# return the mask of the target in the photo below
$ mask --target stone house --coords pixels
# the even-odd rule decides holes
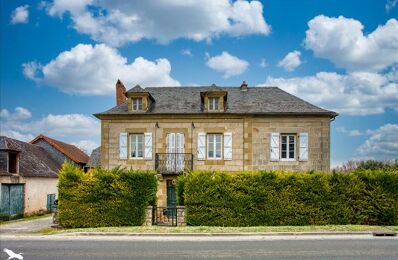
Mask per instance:
[[[215,85],[200,87],[154,87],[142,88],[138,85],[127,91],[120,79],[116,84],[116,106],[107,111],[95,114],[101,121],[101,142],[100,163],[102,167],[109,169],[120,165],[128,168],[156,170],[159,177],[158,206],[175,206],[175,177],[185,170],[219,170],[224,171],[269,170],[279,169],[296,171],[307,170],[330,171],[330,123],[336,117],[337,113],[317,107],[276,87],[249,87],[244,81],[240,87],[220,87]]]
[[[57,193],[58,171],[61,164],[54,160],[46,150],[39,146],[9,138],[4,136],[0,136],[0,217],[6,219],[46,212],[50,209]]]
[[[46,150],[57,163],[61,164],[65,161],[70,162],[82,168],[86,165],[90,157],[81,150],[75,146],[70,144],[65,143],[61,141],[53,139],[41,134],[32,140],[30,143],[41,147]]]

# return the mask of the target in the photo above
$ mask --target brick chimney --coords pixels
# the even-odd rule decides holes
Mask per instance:
[[[247,85],[246,81],[243,81],[240,87],[240,90],[245,91],[249,90],[248,89],[248,83]]]
[[[126,96],[125,95],[126,89],[123,83],[122,83],[119,78],[116,84],[116,104],[119,105],[123,104],[126,100]]]

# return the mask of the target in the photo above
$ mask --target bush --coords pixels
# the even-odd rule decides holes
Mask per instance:
[[[109,171],[100,168],[91,170],[86,173],[81,169],[68,163],[64,163],[59,173],[59,181],[58,185],[59,193],[59,200],[58,213],[60,225],[64,227],[92,227],[111,226],[142,225],[145,218],[145,209],[151,202],[155,201],[157,186],[157,181],[154,172],[146,171],[134,171],[117,168]]]
[[[294,225],[352,224],[389,225],[398,225],[398,171],[366,170],[358,170],[352,173],[309,173],[259,172],[244,172],[236,174],[221,172],[194,172],[177,180],[179,202],[183,201],[187,210],[187,223],[191,225],[222,226]]]

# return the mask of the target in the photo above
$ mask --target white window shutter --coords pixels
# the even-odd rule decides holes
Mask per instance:
[[[127,133],[120,133],[119,138],[119,158],[122,159],[127,159]]]
[[[224,160],[232,160],[232,133],[228,132],[224,133]]]
[[[299,160],[302,161],[307,161],[308,159],[308,133],[300,133],[299,136],[300,147],[299,152]]]
[[[144,159],[148,160],[152,160],[152,133],[145,133],[144,136]]]
[[[273,161],[279,161],[280,153],[280,134],[278,133],[271,133],[270,140],[270,160]]]
[[[197,153],[197,160],[205,160],[206,150],[206,134],[204,133],[198,133]]]

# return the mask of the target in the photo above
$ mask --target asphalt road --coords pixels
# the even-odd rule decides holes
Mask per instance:
[[[27,237],[9,238],[3,236],[0,241],[1,245],[0,259],[7,259],[8,255],[3,252],[4,247],[10,249],[16,253],[23,252],[24,259],[28,260],[67,259],[337,259],[398,259],[398,238],[353,238],[305,237],[285,237],[281,238],[263,237],[250,238],[232,237],[209,238],[203,237],[180,238],[160,237],[151,238],[141,237],[103,237],[99,238],[91,237],[67,238],[31,238]]]

